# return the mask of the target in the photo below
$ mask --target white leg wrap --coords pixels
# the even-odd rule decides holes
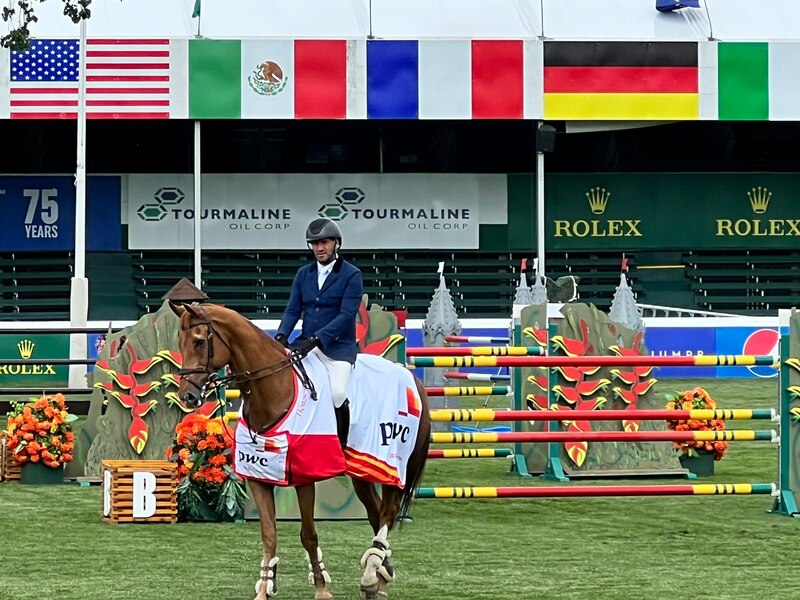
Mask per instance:
[[[331,578],[326,570],[323,562],[323,558],[321,549],[318,545],[317,550],[317,558],[323,579],[326,585],[331,583]],[[313,566],[309,555],[309,571],[308,580],[311,585],[315,585],[314,573],[313,572]]]
[[[383,563],[378,567],[377,572],[387,583],[392,583],[395,579],[394,575],[389,573],[389,572]],[[387,558],[389,556],[387,553]]]
[[[279,559],[277,556],[272,558],[269,562],[265,564],[265,559],[262,559],[261,564],[261,574],[260,578],[256,583],[255,587],[256,595],[260,593],[263,588],[267,597],[270,598],[277,595],[277,588],[276,575]]]
[[[384,554],[380,554],[369,552],[372,550],[378,550],[371,547],[362,559],[362,564],[364,567],[364,572],[361,579],[361,585],[367,587],[377,585],[378,581],[378,570],[383,560]]]
[[[368,563],[370,559],[375,558],[380,564],[386,556],[386,551],[379,548],[373,547],[369,547],[366,551],[362,557],[360,563],[362,568],[366,568]]]
[[[392,581],[393,577],[389,574],[387,570],[383,565],[384,560],[391,556],[388,539],[388,527],[384,525],[373,539],[373,546],[367,549],[361,559],[361,565],[364,570],[361,580],[361,586],[372,586],[378,584],[378,574],[388,582]]]

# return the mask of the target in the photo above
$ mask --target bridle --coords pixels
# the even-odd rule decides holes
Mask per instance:
[[[302,364],[302,358],[308,353],[293,350],[281,358],[253,371],[234,372],[229,375],[221,376],[211,366],[214,355],[214,340],[215,336],[227,348],[231,356],[234,354],[230,345],[225,339],[214,327],[206,309],[199,305],[195,309],[200,311],[203,320],[197,320],[189,324],[187,329],[192,329],[203,325],[207,327],[206,336],[207,354],[205,367],[180,368],[178,374],[199,391],[201,401],[220,387],[224,385],[236,385],[265,378],[293,367],[296,371],[303,386],[309,389],[313,399],[317,400],[316,391]],[[206,377],[201,384],[191,380],[187,376],[205,373]]]

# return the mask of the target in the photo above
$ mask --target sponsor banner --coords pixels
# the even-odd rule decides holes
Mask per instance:
[[[502,192],[501,201],[506,204],[507,178],[501,175],[390,174],[274,174],[203,175],[202,184],[202,246],[206,249],[296,249],[304,247],[304,231],[310,221],[327,216],[340,224],[347,249],[479,248],[480,204],[491,205],[493,199],[487,195]],[[194,242],[194,203],[192,175],[128,175],[127,180],[129,243],[130,249],[192,249]]]
[[[735,174],[688,174],[684,173],[612,174],[554,174],[547,177],[546,223],[547,241],[549,250],[595,250],[600,247],[606,250],[632,251],[638,249],[660,250],[664,248],[696,250],[701,239],[703,250],[730,248],[762,249],[797,248],[800,235],[800,211],[795,200],[799,178],[794,174],[751,173]]]
[[[8,333],[0,336],[0,363],[3,359],[30,360],[32,364],[12,365],[0,364],[0,383],[3,387],[27,387],[40,384],[44,387],[67,385],[69,372],[69,366],[56,366],[45,364],[37,364],[33,362],[42,359],[69,358],[69,335],[34,335],[22,334],[16,335]]]
[[[716,338],[717,354],[750,355],[772,355],[778,358],[780,354],[778,328],[727,327],[717,329]],[[759,366],[751,367],[723,367],[717,368],[717,377],[750,377],[769,378],[777,376],[778,370],[772,367]]]
[[[0,205],[2,209],[4,229],[0,241],[0,251],[45,251],[74,250],[75,233],[76,194],[73,176],[0,176]],[[120,177],[90,177],[87,182],[87,225],[86,245],[88,250],[117,250],[121,248],[120,189]]]
[[[687,356],[710,355],[715,354],[716,342],[716,328],[706,328],[690,327],[678,328],[650,328],[645,331],[644,343],[652,356]],[[660,379],[671,378],[712,378],[718,375],[716,367],[663,367],[654,369],[653,376]]]

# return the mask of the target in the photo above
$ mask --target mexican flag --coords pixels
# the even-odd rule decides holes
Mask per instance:
[[[348,72],[348,54],[354,55],[358,42],[343,40],[298,40],[276,39],[248,40],[200,40],[189,42],[189,118],[209,118],[342,119],[348,117],[348,83],[352,84],[355,77]]]

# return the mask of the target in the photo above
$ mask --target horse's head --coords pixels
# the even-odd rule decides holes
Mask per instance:
[[[186,304],[178,305],[170,303],[173,312],[180,317],[179,349],[182,356],[181,381],[178,393],[179,398],[190,408],[197,408],[202,402],[218,371],[230,362],[232,353],[228,343],[215,327],[212,308],[194,304]]]

